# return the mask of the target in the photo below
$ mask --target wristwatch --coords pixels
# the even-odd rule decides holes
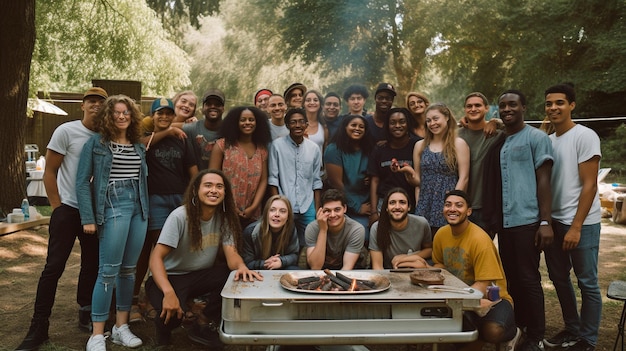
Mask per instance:
[[[540,222],[540,226],[546,226],[550,225],[548,221],[547,220],[543,220]]]

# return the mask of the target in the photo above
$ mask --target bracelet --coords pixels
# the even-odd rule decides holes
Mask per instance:
[[[548,221],[547,220],[543,220],[540,222],[540,226],[548,226],[550,225]]]

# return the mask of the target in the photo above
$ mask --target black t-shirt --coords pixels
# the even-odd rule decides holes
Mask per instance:
[[[389,190],[395,187],[400,187],[406,190],[410,196],[411,208],[415,208],[414,187],[408,183],[403,173],[396,172],[392,172],[390,167],[392,158],[395,158],[401,164],[406,162],[413,167],[413,152],[414,146],[418,139],[412,136],[407,145],[400,149],[394,149],[389,146],[389,142],[382,146],[377,146],[372,152],[368,166],[368,175],[379,177],[379,184],[377,190],[378,199],[383,199]]]
[[[195,165],[194,153],[191,144],[186,139],[182,140],[175,137],[168,137],[153,145],[147,150],[148,178],[148,188],[149,194],[184,194],[189,181],[189,168]]]

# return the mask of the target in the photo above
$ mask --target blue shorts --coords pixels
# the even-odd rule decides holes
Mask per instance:
[[[159,195],[149,195],[149,212],[148,231],[159,230],[163,228],[166,219],[173,210],[182,205],[183,198],[183,194],[173,194]]]

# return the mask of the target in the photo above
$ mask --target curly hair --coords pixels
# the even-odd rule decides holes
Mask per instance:
[[[379,248],[381,252],[385,253],[387,249],[391,243],[391,221],[390,216],[387,210],[389,206],[389,200],[392,195],[396,193],[400,193],[404,195],[406,199],[409,204],[409,213],[411,212],[410,203],[410,198],[406,190],[400,187],[396,187],[389,190],[386,195],[384,199],[379,218],[378,222],[378,226],[376,236],[376,241]]]
[[[266,148],[271,141],[271,137],[267,115],[263,111],[258,108],[250,106],[241,106],[233,108],[228,112],[221,125],[219,135],[224,137],[226,147],[228,147],[236,144],[241,134],[239,126],[239,121],[242,113],[247,110],[251,111],[255,118],[256,124],[252,137],[252,141],[257,147]]]
[[[389,120],[391,116],[396,113],[400,113],[404,115],[407,121],[407,134],[409,134],[412,127],[413,127],[414,121],[410,111],[405,108],[392,108],[387,113],[383,122],[383,127],[386,137],[387,142],[392,140],[392,135],[389,129]]]
[[[372,139],[369,130],[368,124],[363,115],[348,115],[342,119],[340,126],[330,141],[335,144],[339,150],[345,153],[353,153],[359,149],[363,152],[364,156],[369,154],[374,144],[371,139]],[[365,127],[364,134],[362,138],[355,143],[348,135],[346,130],[348,125],[355,119],[360,119]]]
[[[281,201],[286,205],[288,216],[286,223],[281,229],[278,235],[275,247],[276,252],[286,252],[291,238],[291,234],[295,227],[295,222],[291,204],[287,197],[283,195],[274,195],[269,198],[266,203],[263,210],[260,226],[260,234],[262,245],[262,256],[265,260],[275,253],[275,252],[272,252],[272,233],[269,224],[269,211],[274,201]]]
[[[117,139],[118,129],[115,123],[115,112],[114,108],[116,104],[123,103],[131,114],[130,117],[130,124],[126,132],[126,136],[131,143],[134,144],[140,142],[142,127],[141,123],[142,119],[142,116],[138,106],[133,99],[125,95],[114,95],[107,98],[104,102],[96,117],[95,124],[95,130],[102,135],[103,141],[109,142]]]
[[[457,165],[455,141],[456,136],[457,122],[449,108],[444,103],[435,103],[428,106],[425,112],[426,116],[430,111],[435,110],[439,112],[448,118],[447,124],[447,128],[443,136],[443,155],[447,165],[451,171],[457,171]],[[421,153],[426,146],[430,144],[434,137],[434,135],[428,127],[426,130],[423,146],[419,152]]]
[[[208,174],[216,174],[220,176],[224,183],[224,199],[221,207],[220,205],[213,214],[220,223],[220,230],[221,236],[227,235],[231,235],[236,248],[242,247],[242,231],[238,216],[233,194],[231,183],[222,171],[213,169],[206,169],[197,173],[195,177],[190,182],[186,190],[183,202],[186,210],[189,233],[191,240],[192,250],[197,251],[202,250],[202,240],[201,223],[202,205],[199,200],[198,195],[199,190],[203,177]],[[224,238],[220,236],[220,253],[221,251],[221,244]]]

